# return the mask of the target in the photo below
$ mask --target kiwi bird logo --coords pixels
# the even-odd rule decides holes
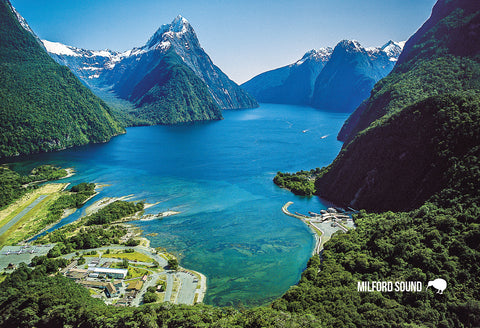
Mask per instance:
[[[432,281],[429,281],[426,289],[428,289],[428,287],[433,286],[436,290],[437,288],[437,294],[443,294],[443,292],[446,288],[447,287],[447,283],[444,279],[440,278],[438,278]]]

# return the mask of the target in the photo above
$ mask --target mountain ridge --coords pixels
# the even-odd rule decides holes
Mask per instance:
[[[393,67],[403,47],[403,42],[390,41],[381,47],[363,48],[357,40],[343,40],[338,43],[334,49],[328,47],[309,51],[299,60],[292,64],[259,74],[243,84],[242,87],[262,102],[283,103],[313,106],[329,110],[347,112],[356,108],[363,99],[367,98],[371,89],[376,81],[388,74]],[[339,53],[350,47],[352,60],[348,60]],[[365,63],[363,68],[355,62],[355,56],[362,56]],[[332,94],[341,94],[341,97],[333,97]],[[349,83],[349,87],[344,86]],[[336,99],[332,103],[331,99]]]

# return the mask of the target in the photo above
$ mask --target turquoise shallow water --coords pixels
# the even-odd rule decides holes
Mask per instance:
[[[327,112],[306,107],[283,105],[262,104],[258,109],[224,112],[224,121],[188,125],[127,128],[127,134],[113,138],[108,144],[90,145],[60,152],[37,155],[15,160],[13,167],[23,172],[39,164],[47,163],[76,168],[77,174],[67,180],[73,183],[86,181],[108,184],[89,204],[105,196],[121,196],[133,194],[135,199],[159,204],[147,210],[150,214],[170,209],[180,211],[180,215],[168,217],[160,221],[135,222],[146,234],[154,232],[159,234],[150,238],[154,247],[163,247],[179,256],[181,265],[205,273],[208,279],[206,303],[218,305],[260,305],[279,297],[292,285],[297,283],[313,249],[314,239],[310,230],[301,222],[282,213],[280,208],[288,201],[295,201],[290,210],[304,212],[311,210],[317,212],[328,205],[317,197],[307,198],[296,196],[275,186],[272,181],[277,171],[295,171],[328,165],[335,157],[342,145],[335,138],[347,115]],[[82,213],[81,209],[63,221],[61,225],[76,220]]]

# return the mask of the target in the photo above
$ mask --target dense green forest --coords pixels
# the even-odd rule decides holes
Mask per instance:
[[[218,119],[222,119],[222,115],[220,109],[211,96],[205,83],[199,78],[194,73],[189,67],[184,64],[179,56],[172,50],[165,54],[160,63],[137,84],[128,99],[135,103],[138,108],[131,112],[130,114],[136,117],[147,120],[155,124],[170,124]]]
[[[37,188],[34,182],[49,180],[55,180],[66,176],[67,174],[66,170],[49,165],[42,165],[32,170],[29,175],[21,175],[5,166],[0,166],[0,209],[6,206],[22,196],[28,191]]]
[[[79,81],[68,68],[60,66],[51,59],[35,37],[21,26],[7,1],[0,1],[0,75],[0,153],[0,158],[4,157],[62,149],[91,142],[106,142],[114,135],[125,131],[112,116],[111,109]]]
[[[35,168],[31,171],[29,175],[23,178],[25,182],[46,181],[50,181],[66,177],[68,173],[65,169],[46,164],[47,165],[42,165]]]
[[[86,225],[94,225],[109,224],[113,222],[132,215],[144,209],[144,203],[142,202],[133,203],[133,202],[120,201],[116,201],[101,209],[97,212],[86,217]]]
[[[426,203],[418,209],[408,212],[369,214],[363,211],[355,219],[357,229],[335,235],[325,245],[321,259],[317,256],[311,259],[298,285],[292,288],[280,299],[274,302],[273,307],[279,310],[313,314],[324,324],[329,327],[420,327],[478,327],[480,323],[479,277],[480,269],[480,226],[478,222],[480,208],[471,201],[478,203],[478,196],[467,200],[468,204],[453,202],[448,198],[437,201],[455,203],[447,208],[432,203]],[[431,289],[417,293],[407,292],[403,293],[357,292],[357,281],[421,281],[425,289],[427,281],[442,277],[447,281],[447,288],[443,294],[437,294]]]
[[[324,170],[324,175],[318,178],[315,183],[318,193],[338,204],[379,211],[392,210],[411,210],[420,206],[433,195],[452,188],[468,196],[478,185],[480,178],[478,171],[480,156],[480,94],[468,92],[432,97],[408,107],[390,117],[381,124],[371,126],[360,135],[342,151],[331,166]]]
[[[310,196],[316,193],[314,183],[315,179],[321,171],[319,168],[308,171],[303,170],[295,173],[287,173],[277,172],[276,176],[274,177],[273,182],[280,187],[288,189],[296,195],[305,196]]]

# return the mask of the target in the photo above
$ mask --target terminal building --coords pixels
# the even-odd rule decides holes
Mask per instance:
[[[108,278],[121,279],[125,279],[128,273],[128,270],[126,269],[106,268],[102,267],[97,267],[92,269],[94,275],[95,274],[99,276],[105,276]]]

